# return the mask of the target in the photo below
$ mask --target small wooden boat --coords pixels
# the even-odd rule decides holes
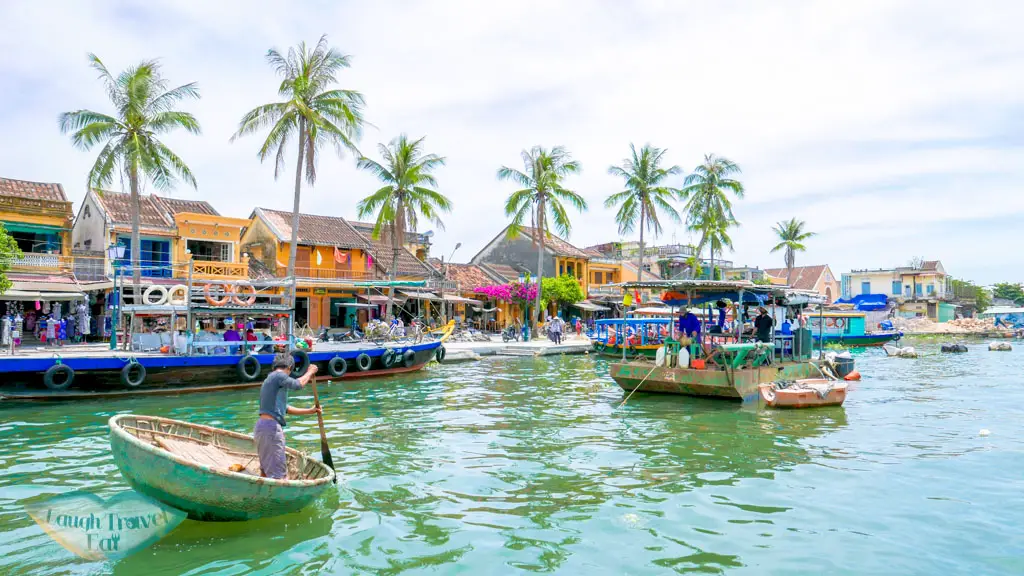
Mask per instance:
[[[247,435],[160,417],[122,414],[109,419],[111,451],[123,477],[135,490],[182,511],[194,520],[217,521],[246,520],[289,513],[305,507],[332,485],[335,474],[329,467],[291,448],[287,449],[288,479],[279,480],[262,477],[253,438]]]
[[[759,384],[759,390],[760,396],[768,406],[778,408],[800,408],[841,405],[845,401],[847,390],[847,383],[843,381],[836,381],[819,378],[817,379],[801,379],[787,385],[775,382]]]

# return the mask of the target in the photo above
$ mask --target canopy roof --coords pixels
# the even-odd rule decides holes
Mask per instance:
[[[602,311],[607,311],[611,309],[604,306],[597,305],[585,300],[572,304],[573,306],[585,311],[595,312]]]
[[[437,301],[443,300],[435,294],[429,292],[413,291],[401,291],[401,293],[409,298],[422,300]]]

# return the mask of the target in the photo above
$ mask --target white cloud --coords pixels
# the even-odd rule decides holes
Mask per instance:
[[[329,34],[332,44],[354,56],[353,68],[341,75],[342,86],[362,90],[368,101],[365,152],[401,132],[427,136],[428,147],[450,159],[438,178],[457,208],[436,238],[438,255],[463,241],[458,259],[466,259],[505,224],[501,206],[511,187],[494,179],[498,165],[519,163],[519,151],[534,144],[567,146],[584,165],[584,174],[572,182],[591,202],[591,211],[577,218],[572,241],[583,246],[618,238],[610,211],[600,201],[620,185],[604,172],[625,155],[630,141],[668,147],[670,160],[690,170],[708,151],[725,155],[742,164],[750,198],[737,208],[744,226],[734,233],[737,263],[777,265],[778,257],[769,254],[772,222],[795,215],[820,232],[800,261],[832,263],[834,270],[899,264],[915,254],[943,259],[947,269],[988,282],[1019,275],[1022,257],[979,251],[965,223],[1024,213],[1016,188],[1021,178],[1022,40],[1017,28],[1024,6],[1010,1],[974,5],[952,2],[635,2],[596,1],[299,3],[284,11],[280,3],[172,1],[112,4],[40,1],[7,3],[0,10],[0,50],[16,56],[0,60],[0,128],[5,137],[0,176],[62,182],[75,201],[80,200],[93,154],[74,150],[55,125],[58,112],[80,107],[105,108],[104,95],[84,56],[94,51],[117,70],[145,57],[161,57],[168,77],[175,82],[199,81],[204,99],[190,106],[203,123],[204,136],[174,135],[168,140],[198,174],[199,192],[179,188],[178,195],[208,198],[222,213],[244,217],[254,205],[291,208],[291,179],[272,180],[273,167],[257,163],[255,137],[227,143],[240,115],[253,106],[274,99],[277,79],[263,61],[264,51]],[[322,156],[319,183],[303,197],[303,211],[355,217],[354,203],[373,188],[372,178],[355,170],[352,159]],[[986,231],[985,240],[1009,242],[1011,232]]]

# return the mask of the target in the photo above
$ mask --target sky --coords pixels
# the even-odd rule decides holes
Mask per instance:
[[[172,133],[164,141],[193,168],[199,189],[179,185],[169,195],[207,200],[223,215],[247,217],[254,206],[291,210],[294,180],[288,171],[275,181],[272,163],[260,164],[257,135],[228,142],[242,115],[255,106],[277,100],[278,78],[265,60],[266,51],[328,36],[331,45],[352,56],[352,67],[339,75],[339,86],[365,95],[367,127],[359,144],[361,152],[377,159],[377,146],[405,132],[448,161],[437,173],[439,189],[455,203],[443,230],[425,223],[419,231],[435,230],[432,255],[449,257],[466,262],[507,224],[502,205],[514,186],[495,177],[500,165],[521,168],[520,151],[535,145],[565,145],[584,170],[565,182],[589,201],[589,211],[573,215],[572,243],[580,247],[638,237],[620,235],[604,199],[623,187],[606,169],[627,157],[630,142],[667,148],[666,159],[689,173],[711,152],[739,164],[747,198],[737,202],[733,252],[723,256],[737,265],[782,267],[772,225],[795,216],[815,233],[796,264],[829,264],[833,272],[904,265],[912,258],[940,259],[949,273],[978,282],[1024,281],[1024,253],[1013,250],[1024,215],[1024,37],[1019,30],[1024,3],[1013,1],[716,1],[649,0],[301,2],[150,0],[144,2],[8,0],[0,4],[0,58],[0,177],[61,183],[77,209],[86,191],[86,175],[98,152],[76,150],[57,127],[58,113],[82,108],[111,111],[101,84],[86,58],[93,51],[114,71],[158,57],[171,84],[198,83],[203,98],[180,106],[198,117],[203,134]],[[326,148],[318,163],[318,182],[302,192],[302,212],[356,218],[356,202],[379,187],[370,174],[356,170],[354,157]],[[673,223],[655,243],[688,242],[697,238]]]

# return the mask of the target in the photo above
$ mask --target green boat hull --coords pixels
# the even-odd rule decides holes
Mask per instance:
[[[110,418],[110,443],[114,460],[128,484],[137,491],[187,513],[190,519],[208,521],[230,521],[249,520],[294,512],[310,504],[331,486],[335,473],[319,461],[310,459],[289,448],[289,459],[295,459],[303,480],[278,480],[215,468],[182,458],[145,440],[146,434],[137,430],[147,427],[174,432],[179,439],[185,431],[191,437],[207,440],[241,453],[253,454],[255,449],[252,437],[223,430],[162,418],[125,414]]]
[[[816,366],[809,362],[787,362],[776,365],[732,370],[696,370],[688,368],[666,368],[644,363],[617,363],[611,365],[610,375],[623,390],[632,391],[636,388],[641,392],[661,393],[720,398],[744,401],[754,401],[758,396],[758,386],[762,383],[820,377],[820,373]]]
[[[823,336],[825,345],[836,344],[848,347],[878,347],[898,339],[903,334],[887,332],[888,333],[882,333],[858,335],[832,335],[826,334]],[[816,345],[820,341],[818,337],[815,333],[813,339]]]
[[[599,342],[594,342],[594,352],[602,357],[611,358],[617,358],[621,359],[624,355],[621,347],[614,345],[606,345]],[[627,348],[627,359],[631,359],[640,356],[653,360],[656,356],[658,346],[649,347],[648,345],[641,347]]]

